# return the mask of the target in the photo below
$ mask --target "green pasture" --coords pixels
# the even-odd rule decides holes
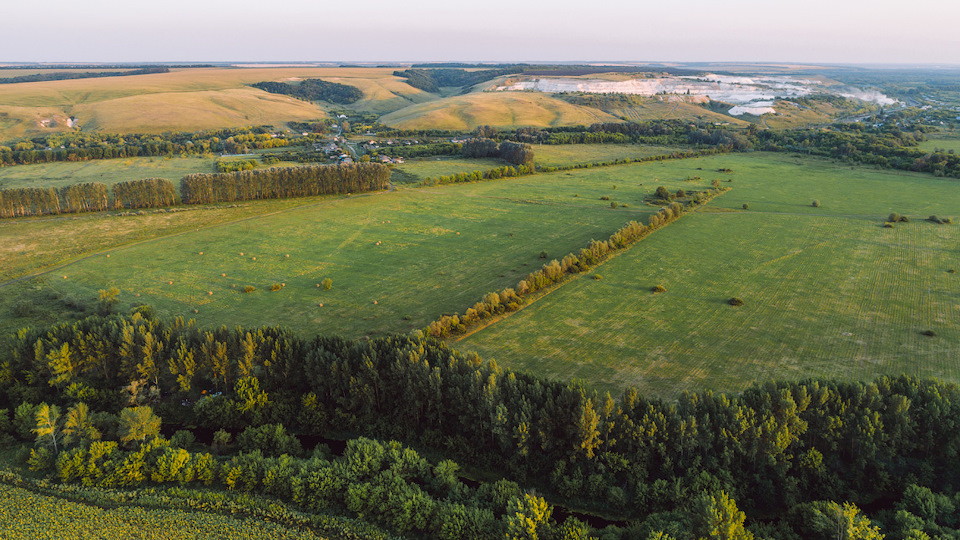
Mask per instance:
[[[714,200],[709,206],[666,227],[605,264],[554,291],[519,312],[456,343],[456,347],[477,352],[510,367],[563,380],[581,378],[603,390],[617,391],[633,384],[646,394],[671,398],[686,390],[736,391],[758,381],[819,376],[863,380],[882,373],[933,376],[960,382],[960,370],[954,360],[960,351],[960,335],[954,322],[960,313],[960,273],[957,247],[960,233],[959,225],[937,225],[922,219],[931,214],[955,217],[960,205],[957,181],[922,175],[848,168],[826,161],[797,161],[787,156],[754,154],[665,162],[641,172],[674,177],[731,167],[735,172],[715,175],[731,179],[734,190]],[[892,210],[914,218],[891,229],[882,227],[882,219]],[[742,298],[746,305],[734,308],[725,302],[732,297]],[[668,292],[653,295],[649,289],[662,284]],[[809,206],[814,197],[822,201],[819,209]]]
[[[476,171],[485,171],[509,164],[501,160],[492,158],[461,158],[457,156],[431,156],[406,159],[404,164],[394,166],[394,177],[390,178],[393,183],[408,183],[419,182],[428,177],[437,178],[443,175],[451,175],[459,173],[470,173]]]
[[[543,167],[556,167],[584,163],[608,162],[620,159],[630,159],[658,155],[667,155],[679,149],[677,148],[651,145],[631,144],[588,144],[558,145],[534,144],[533,146],[536,164]]]
[[[119,310],[140,303],[153,305],[160,315],[194,317],[201,326],[256,326],[280,324],[308,334],[340,334],[352,337],[402,332],[422,327],[444,313],[464,310],[486,292],[513,285],[545,262],[539,255],[545,250],[551,259],[578,249],[594,238],[605,238],[629,219],[638,219],[656,209],[642,204],[643,194],[653,191],[654,186],[633,181],[644,164],[528,176],[473,184],[411,189],[314,201],[284,201],[288,206],[275,213],[232,223],[211,220],[190,230],[194,219],[183,212],[169,219],[183,221],[169,230],[180,233],[108,249],[111,241],[122,242],[101,229],[87,233],[100,240],[101,249],[88,251],[81,260],[35,279],[0,288],[0,327],[13,328],[44,319],[44,312],[31,314],[33,305],[63,304],[67,298],[94,305],[98,290],[117,286],[120,290]],[[37,244],[62,222],[50,219],[25,221],[24,229],[8,229],[17,242]],[[610,194],[632,206],[613,210],[599,195]],[[60,250],[86,244],[82,234],[76,233]],[[107,229],[127,218],[101,218],[100,226]],[[29,307],[14,314],[17,303],[34,298]],[[317,286],[327,277],[334,281],[331,291]],[[691,182],[663,180],[674,189]],[[249,293],[240,292],[248,285],[257,289]],[[283,288],[271,292],[274,283]]]
[[[960,135],[950,135],[946,134],[929,136],[928,140],[919,143],[919,148],[922,150],[931,152],[938,149],[949,151],[960,152]]]
[[[60,162],[0,167],[0,188],[45,187],[61,187],[77,183],[96,182],[111,185],[119,182],[158,177],[167,179],[179,185],[179,180],[186,174],[202,172],[215,172],[216,157],[210,155],[185,157],[145,157],[75,162]]]
[[[39,494],[24,489],[0,485],[0,536],[9,540],[30,540],[46,538],[76,539],[81,538],[176,539],[208,539],[214,531],[216,539],[239,540],[265,538],[288,539],[316,539],[320,537],[307,528],[292,528],[265,520],[220,515],[203,512],[133,506],[101,507]]]

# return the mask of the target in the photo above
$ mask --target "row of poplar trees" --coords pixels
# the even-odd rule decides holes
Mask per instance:
[[[170,181],[160,178],[151,178],[140,180],[121,182],[113,185],[112,190],[102,183],[84,183],[55,188],[12,188],[0,190],[0,217],[17,217],[72,213],[93,212],[112,209],[156,208],[176,205],[179,201],[174,185]]]
[[[329,166],[277,167],[267,169],[218,174],[189,174],[181,180],[182,203],[197,204],[244,200],[298,197],[326,194],[347,193],[386,189],[389,185],[390,169],[383,164],[345,164]],[[158,208],[179,205],[181,198],[172,182],[161,177],[115,183],[111,189],[101,183],[85,183],[56,188],[13,188],[0,190],[0,217],[17,217],[127,209]]]

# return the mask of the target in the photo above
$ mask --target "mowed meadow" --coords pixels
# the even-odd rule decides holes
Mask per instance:
[[[933,376],[960,382],[956,359],[960,347],[955,321],[960,312],[959,226],[938,225],[924,219],[932,214],[955,217],[960,201],[958,181],[915,174],[854,168],[820,160],[803,160],[785,155],[756,154],[723,156],[667,162],[640,171],[644,176],[679,177],[696,174],[719,179],[735,189],[600,266],[516,313],[454,344],[516,369],[564,380],[579,378],[603,390],[618,391],[631,385],[648,395],[672,398],[687,390],[737,391],[759,381],[816,377],[865,380],[882,373]],[[912,221],[884,229],[883,220],[894,210]],[[733,296],[745,303],[737,308],[726,303]],[[665,286],[666,293],[650,292],[655,285]],[[732,173],[714,172],[722,168],[734,169]]]
[[[633,181],[648,163],[625,166],[544,174],[472,184],[408,189],[343,197],[245,203],[236,207],[203,207],[175,213],[156,212],[127,217],[84,216],[77,220],[56,218],[0,221],[0,234],[17,240],[19,247],[0,254],[14,261],[28,256],[72,227],[71,241],[32,263],[32,268],[50,270],[39,276],[0,288],[4,298],[0,310],[7,314],[23,299],[68,298],[94,305],[99,289],[119,288],[119,310],[141,303],[152,305],[160,315],[195,318],[200,326],[255,326],[281,324],[306,334],[339,334],[349,337],[374,336],[422,328],[441,314],[461,310],[489,291],[511,286],[545,262],[540,253],[559,258],[596,238],[604,238],[630,219],[642,219],[656,209],[642,203],[657,185]],[[148,225],[140,219],[161,223],[169,233],[143,236],[133,243],[109,231],[126,223]],[[664,179],[672,189],[693,187],[691,182]],[[21,264],[8,277],[30,274],[30,264]],[[56,253],[72,249],[70,259],[56,260]],[[6,319],[6,325],[27,324],[30,319]],[[324,278],[333,280],[329,290],[322,286]],[[620,208],[611,209],[610,200],[617,201]]]

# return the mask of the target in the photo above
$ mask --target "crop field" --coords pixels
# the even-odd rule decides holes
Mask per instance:
[[[667,162],[643,172],[672,178],[730,167],[734,173],[708,173],[732,180],[734,190],[713,201],[711,205],[658,232],[612,260],[556,290],[517,313],[471,335],[453,345],[514,368],[564,380],[579,377],[601,389],[614,392],[635,385],[645,394],[671,398],[686,390],[737,391],[752,383],[775,379],[799,379],[816,376],[864,380],[879,374],[934,376],[960,382],[956,359],[960,349],[960,333],[953,322],[960,313],[960,273],[958,225],[938,225],[922,219],[929,215],[954,216],[960,205],[957,181],[914,174],[846,168],[823,160],[798,161],[787,156],[756,154]],[[911,217],[911,222],[884,229],[882,222],[892,210]],[[736,308],[725,303],[731,297],[740,297],[746,304]],[[666,293],[652,294],[655,285],[664,285]],[[820,208],[810,206],[813,199],[820,199]]]
[[[232,210],[255,213],[254,203],[239,209],[195,210],[184,212],[117,218],[86,216],[76,221],[45,219],[0,223],[0,235],[19,241],[10,258],[18,261],[17,276],[69,252],[74,258],[93,255],[34,279],[0,288],[0,327],[13,328],[45,317],[44,313],[14,317],[16,303],[31,299],[72,298],[93,303],[100,288],[120,288],[120,310],[142,302],[154,306],[160,315],[194,317],[201,326],[282,324],[309,335],[336,333],[352,337],[410,331],[424,326],[443,313],[461,310],[489,291],[511,286],[542,264],[541,251],[558,258],[585,245],[590,239],[605,237],[631,219],[641,218],[655,209],[642,204],[644,196],[654,190],[654,183],[635,182],[639,169],[658,165],[644,164],[545,174],[472,184],[414,189],[313,201],[283,201],[286,209],[263,217],[219,225]],[[146,224],[128,219],[165,220],[173,236],[139,233],[155,239],[107,251],[112,242],[126,241],[116,225],[128,223],[135,229]],[[679,179],[664,179],[666,186],[693,188],[693,184]],[[56,240],[64,226],[75,230],[70,242]],[[207,223],[194,222],[204,212],[221,213]],[[613,209],[603,195],[630,207]],[[334,281],[330,291],[318,286],[326,277]],[[241,292],[245,286],[256,287],[252,293]]]
[[[0,188],[45,187],[62,187],[68,185],[87,182],[97,182],[110,185],[120,182],[156,177],[166,178],[179,186],[179,181],[185,174],[201,172],[215,172],[216,158],[209,155],[186,157],[145,157],[75,162],[60,162],[0,167]]]
[[[615,117],[596,109],[574,105],[548,95],[529,92],[482,92],[445,98],[404,108],[383,116],[380,122],[401,129],[436,129],[467,130],[482,125],[502,127],[515,127],[524,126],[545,127],[618,121]]]
[[[670,147],[636,144],[592,144],[550,145],[534,145],[535,159],[537,165],[545,167],[554,167],[584,163],[610,162],[619,159],[629,159],[649,156],[670,154],[679,149]]]
[[[179,540],[208,539],[215,530],[217,539],[238,540],[267,538],[288,539],[316,539],[320,537],[307,529],[291,528],[264,520],[237,518],[199,512],[129,506],[105,508],[37,494],[24,489],[0,485],[0,537],[10,540],[66,539],[83,538],[163,539],[174,538]]]

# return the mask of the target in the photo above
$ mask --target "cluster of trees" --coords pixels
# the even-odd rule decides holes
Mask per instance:
[[[146,208],[155,208],[173,206],[179,203],[179,197],[173,183],[163,178],[150,178],[139,180],[122,182],[112,185],[113,197],[112,208],[117,209]]]
[[[251,170],[256,168],[258,164],[257,160],[251,159],[249,160],[234,160],[230,161],[222,160],[217,160],[215,167],[218,173],[224,173],[247,170]],[[280,161],[273,156],[268,156],[266,159],[274,162],[275,163]]]
[[[674,201],[651,216],[646,226],[636,221],[629,221],[606,240],[593,240],[577,253],[571,253],[559,260],[554,259],[523,279],[514,287],[489,293],[462,314],[445,315],[429,324],[423,331],[434,338],[442,338],[452,334],[463,334],[471,327],[489,318],[519,309],[525,297],[566,279],[571,275],[586,271],[600,263],[615,251],[625,249],[659,228],[679,218],[685,211],[683,204]],[[690,202],[691,206],[702,205],[723,192],[717,188],[700,195]]]
[[[461,143],[443,142],[421,144],[415,145],[394,146],[382,148],[383,153],[393,156],[408,158],[424,156],[445,155],[456,155],[461,153],[462,147]]]
[[[298,167],[273,167],[264,169],[212,174],[198,173],[186,175],[181,181],[181,196],[185,204],[200,204],[244,200],[301,197],[326,194],[347,193],[388,189],[391,170],[385,165],[374,163],[349,164],[304,166]]]
[[[92,78],[115,77],[150,74],[167,73],[170,71],[168,67],[143,67],[145,68],[123,71],[77,72],[59,72],[41,73],[0,78],[0,84],[7,84],[64,80]]]
[[[251,86],[271,93],[289,95],[305,101],[326,101],[339,104],[351,104],[363,98],[363,92],[358,88],[353,86],[330,82],[319,79],[306,79],[295,84],[279,82],[261,82],[253,84]]]
[[[923,130],[906,131],[895,126],[872,128],[857,123],[835,125],[829,130],[788,130],[784,131],[756,130],[749,132],[753,147],[760,150],[793,152],[830,157],[847,161],[875,165],[880,167],[931,173],[937,176],[960,177],[960,156],[944,152],[928,152],[918,148],[918,143],[926,138]]]
[[[515,167],[511,166],[505,166],[492,169],[485,171],[475,171],[468,173],[458,173],[451,175],[442,175],[436,178],[428,177],[423,180],[423,185],[428,185],[479,182],[477,181],[505,178],[535,174],[535,169],[533,165],[519,165]]]
[[[441,87],[466,87],[490,80],[503,75],[519,73],[523,71],[523,66],[509,66],[504,68],[469,71],[463,69],[453,68],[427,69],[412,69],[401,71],[395,71],[392,75],[406,79],[407,84],[423,91],[435,93],[439,92]]]
[[[624,158],[603,162],[599,162],[577,163],[568,165],[545,167],[537,167],[538,172],[552,172],[565,170],[586,169],[597,167],[602,167],[619,165],[631,163],[640,163],[669,160],[670,159],[681,159],[713,155],[723,153],[727,150],[721,149],[702,149],[698,150],[675,151],[668,154],[656,155],[637,158]]]
[[[152,134],[100,134],[89,132],[75,132],[54,134],[15,142],[0,146],[0,166],[69,161],[79,161],[145,156],[163,156],[199,154],[218,152],[234,154],[247,152],[251,149],[275,148],[302,144],[304,139],[273,135],[271,126],[224,129],[207,132],[186,132],[160,135]]]
[[[785,516],[782,520],[752,525],[766,537],[797,539],[802,516],[838,514],[844,507],[820,501],[844,501],[892,510],[912,484],[947,496],[925,495],[922,504],[910,502],[889,516],[887,527],[952,527],[957,513],[950,507],[960,475],[954,460],[960,449],[960,389],[956,385],[907,377],[881,378],[871,383],[811,380],[762,384],[733,397],[708,392],[684,394],[675,403],[646,398],[629,388],[617,400],[575,383],[565,383],[504,369],[473,354],[463,355],[430,338],[413,335],[352,342],[337,338],[301,339],[280,328],[200,330],[180,319],[167,323],[138,314],[131,316],[92,317],[73,324],[19,332],[0,358],[0,406],[5,424],[11,409],[45,401],[63,407],[84,401],[94,413],[150,404],[168,423],[218,429],[281,423],[301,433],[359,432],[406,440],[471,463],[507,472],[514,479],[544,488],[558,499],[604,510],[608,514],[641,520],[649,530],[683,531],[695,526],[683,511],[701,494],[728,493],[749,517]]]
[[[474,138],[463,143],[461,150],[462,156],[468,158],[482,158],[491,157],[498,158],[516,165],[532,165],[534,160],[533,148],[526,144],[507,141],[500,142],[487,138]]]

